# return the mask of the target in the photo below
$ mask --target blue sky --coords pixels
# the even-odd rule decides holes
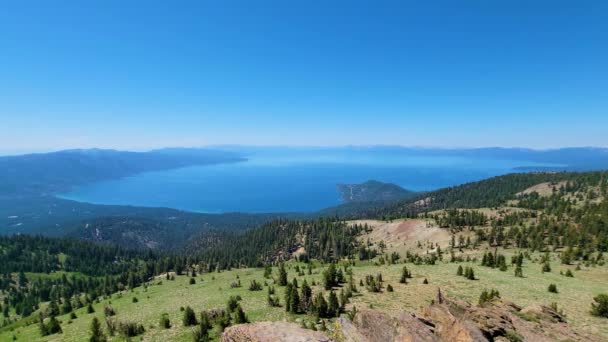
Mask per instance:
[[[280,145],[360,145],[381,144],[442,147],[517,146],[540,148],[567,146],[608,146],[608,1],[229,1],[87,1],[4,1],[0,6],[0,150],[43,150],[79,147],[142,149],[165,146],[197,146],[213,144]]]

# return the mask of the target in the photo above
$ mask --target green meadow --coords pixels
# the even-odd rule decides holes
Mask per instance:
[[[391,265],[381,265],[374,262],[358,262],[352,267],[353,277],[359,291],[351,300],[351,305],[370,307],[391,313],[397,313],[403,310],[413,311],[430,303],[439,288],[449,296],[457,297],[476,303],[483,289],[497,289],[503,299],[511,301],[521,306],[556,303],[573,329],[587,332],[601,339],[608,339],[608,325],[606,319],[593,317],[589,313],[591,303],[597,294],[608,292],[608,266],[583,267],[577,271],[575,265],[561,265],[554,254],[551,263],[552,272],[541,272],[541,264],[533,261],[541,255],[532,255],[530,260],[525,260],[523,270],[524,278],[515,278],[512,266],[506,271],[479,266],[479,262],[449,263],[445,258],[434,265],[395,264]],[[182,323],[183,308],[190,306],[197,312],[210,309],[224,308],[229,297],[238,295],[242,298],[241,304],[251,322],[285,320],[297,322],[314,320],[313,316],[288,314],[282,307],[270,307],[267,302],[267,286],[274,286],[278,297],[283,301],[283,288],[273,284],[273,279],[264,279],[264,269],[234,269],[217,273],[206,273],[197,275],[195,284],[190,284],[190,276],[182,275],[168,281],[163,275],[141,287],[115,294],[94,304],[95,313],[88,314],[85,306],[75,311],[77,318],[70,320],[69,315],[58,316],[64,333],[41,337],[37,323],[26,325],[22,322],[1,330],[0,341],[69,341],[85,341],[90,335],[90,327],[93,316],[99,318],[105,331],[104,306],[110,305],[116,311],[115,320],[142,323],[146,333],[131,339],[135,341],[192,341],[193,327],[184,327]],[[295,267],[305,265],[293,262],[288,264],[289,280],[296,278],[300,284],[306,279],[309,284],[316,283],[313,292],[323,291],[321,284],[321,274],[325,266],[317,264],[310,275],[305,271],[303,276],[298,276]],[[394,292],[371,293],[359,285],[359,279],[382,273],[385,288],[389,283],[393,286]],[[477,280],[469,280],[456,274],[458,265],[473,267]],[[407,266],[413,277],[405,284],[399,284],[402,267]],[[159,321],[163,313],[167,314],[171,322],[171,329],[161,329]],[[262,291],[249,291],[249,283],[253,280],[266,284]],[[550,293],[547,289],[550,283],[557,284],[558,293]],[[568,269],[575,273],[572,278],[560,274]],[[217,339],[220,333],[216,327],[211,335]],[[240,281],[241,287],[231,288],[231,283]],[[110,341],[123,341],[121,336],[113,336]],[[277,276],[277,269],[273,267],[273,277]]]

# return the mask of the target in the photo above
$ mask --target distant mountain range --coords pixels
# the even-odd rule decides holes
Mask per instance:
[[[48,153],[43,153],[0,157],[0,198],[9,196],[14,197],[32,196],[53,194],[68,190],[75,186],[97,181],[125,177],[143,172],[169,169],[190,166],[241,161],[245,159],[236,153],[207,149],[165,149],[146,152],[130,152],[110,150],[88,149],[86,150],[70,150]]]
[[[548,149],[513,148],[495,147],[473,148],[446,148],[416,147],[373,145],[369,146],[319,147],[258,146],[218,145],[213,148],[242,154],[246,156],[280,152],[288,152],[296,156],[304,156],[308,154],[333,153],[331,155],[340,155],[351,156],[360,153],[373,153],[410,156],[439,156],[462,157],[481,159],[498,159],[551,164],[556,164],[552,169],[575,171],[608,169],[608,148],[602,147],[572,147]]]

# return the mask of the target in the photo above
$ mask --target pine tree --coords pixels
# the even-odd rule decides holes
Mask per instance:
[[[248,323],[248,320],[240,304],[236,306],[234,320],[235,324],[241,324]]]
[[[403,284],[407,284],[407,278],[411,278],[411,275],[408,270],[406,266],[404,266],[402,270],[401,277],[399,282]]]
[[[269,279],[272,274],[272,269],[270,265],[266,265],[264,269],[264,278]]]
[[[290,300],[289,306],[291,314],[292,313],[296,313],[296,314],[300,312],[300,298],[299,296],[297,287],[296,287],[292,285],[291,288],[291,294],[289,298]]]
[[[57,301],[51,300],[48,307],[47,311],[49,316],[51,317],[56,316],[60,314],[60,310],[56,302]]]
[[[328,268],[323,273],[323,279],[324,289],[329,290],[333,287],[337,285],[336,279],[337,275],[336,265],[333,263],[331,263]]]
[[[517,277],[523,278],[523,272],[522,267],[518,265],[519,266],[516,266],[514,273],[516,278]]]
[[[314,302],[313,300],[314,312],[316,314],[317,318],[326,318],[328,314],[328,306],[322,293],[318,293],[315,297]]]
[[[91,336],[89,340],[91,342],[103,342],[107,341],[106,337],[103,333],[98,317],[94,317],[91,323]]]
[[[340,313],[340,307],[338,299],[336,295],[335,291],[331,290],[329,295],[328,304],[328,315],[334,317],[338,316]]]
[[[286,271],[284,263],[280,263],[279,268],[279,274],[278,285],[281,286],[286,286],[288,282],[287,277],[287,271]]]
[[[41,336],[47,336],[49,333],[47,326],[44,324],[44,320],[42,314],[40,314],[39,319],[39,331]]]
[[[197,321],[196,316],[193,310],[190,306],[187,306],[184,312],[183,319],[183,325],[186,326],[193,326],[197,324]]]
[[[308,312],[310,308],[312,301],[312,290],[308,284],[306,280],[304,280],[304,281],[301,288],[301,294],[300,298],[301,302],[301,307],[304,312]]]
[[[292,302],[291,297],[293,293],[292,288],[293,290],[293,285],[290,283],[289,282],[286,286],[285,291],[285,310],[288,312],[292,312],[291,308],[291,304]]]
[[[209,332],[212,328],[212,325],[209,317],[207,313],[202,311],[201,316],[200,322],[199,324],[200,330],[204,336],[205,335],[208,339]]]
[[[60,324],[56,317],[52,316],[49,321],[47,328],[48,329],[48,333],[51,334],[62,333],[62,329]]]
[[[62,308],[62,310],[61,310],[63,314],[66,314],[72,311],[73,310],[70,299],[68,298],[67,297],[64,301]]]

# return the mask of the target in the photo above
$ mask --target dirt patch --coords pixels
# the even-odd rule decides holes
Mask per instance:
[[[552,195],[554,191],[558,191],[561,187],[566,186],[567,182],[565,181],[556,183],[546,182],[537,184],[523,191],[516,194],[518,196],[524,195],[536,192],[541,196],[548,196]]]
[[[227,328],[222,335],[221,342],[263,342],[267,341],[296,342],[328,342],[332,340],[321,332],[304,329],[293,323],[283,322],[262,322],[251,324],[241,324]]]
[[[372,230],[368,233],[362,235],[360,240],[364,242],[368,240],[374,244],[378,244],[382,240],[386,245],[388,251],[397,251],[416,248],[419,242],[424,243],[429,242],[438,243],[441,247],[446,247],[450,244],[451,236],[449,230],[437,227],[431,220],[419,219],[407,219],[405,220],[396,220],[392,222],[379,221],[375,220],[364,220],[354,221],[351,223],[363,224],[367,224]]]

